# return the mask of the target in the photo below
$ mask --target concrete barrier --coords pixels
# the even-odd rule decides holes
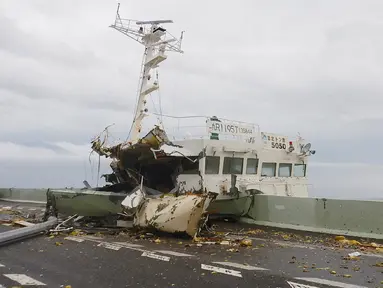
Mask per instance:
[[[217,204],[213,210],[227,210],[229,214],[232,210],[236,212],[241,211],[244,215],[249,208],[246,218],[242,216],[241,221],[248,223],[279,228],[283,228],[306,231],[354,236],[378,239],[383,239],[383,201],[369,201],[351,200],[308,198],[289,197],[262,195],[254,195],[254,201],[243,201],[240,198],[237,202],[225,201]],[[46,203],[46,193],[48,189],[32,189],[0,188],[0,200],[31,203]]]
[[[26,189],[20,188],[0,188],[0,200],[5,201],[19,202],[32,203],[42,203],[40,204],[46,203],[46,193],[48,189],[38,189],[30,188],[32,189],[24,188]]]
[[[256,195],[253,204],[248,213],[248,217],[240,219],[244,222],[274,227],[316,232],[325,233],[346,235],[379,239],[383,239],[383,202],[379,201],[371,201],[349,200],[331,199],[309,198],[288,197],[261,195]]]

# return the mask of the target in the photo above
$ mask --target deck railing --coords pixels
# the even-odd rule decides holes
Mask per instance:
[[[208,129],[208,124],[215,123],[231,128],[233,133],[223,131],[215,134],[219,134],[219,139],[226,140],[248,140],[253,137],[259,137],[260,133],[259,126],[256,124],[232,120],[221,118],[217,118],[205,116],[184,116],[180,117],[167,115],[161,115],[162,117],[163,126],[168,135],[171,140],[202,139],[210,139],[214,131]],[[239,133],[239,130],[243,127],[247,127],[252,133]]]

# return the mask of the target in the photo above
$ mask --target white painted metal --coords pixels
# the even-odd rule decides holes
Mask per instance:
[[[295,141],[290,141],[287,136],[261,132],[258,125],[214,117],[204,118],[203,135],[199,135],[197,140],[188,130],[183,141],[173,141],[182,146],[176,149],[168,145],[161,147],[169,156],[187,157],[200,155],[201,151],[205,151],[205,156],[212,156],[220,157],[219,174],[205,173],[205,167],[206,157],[199,158],[199,174],[192,174],[181,173],[177,179],[177,184],[182,185],[181,192],[207,191],[221,194],[217,199],[228,196],[231,185],[231,173],[225,174],[222,168],[227,157],[234,157],[243,159],[242,173],[237,174],[237,187],[242,196],[247,196],[253,193],[261,193],[271,195],[301,197],[308,197],[308,189],[307,174],[300,176],[294,176],[292,170],[295,164],[306,164],[311,151],[302,151],[303,142],[300,137]],[[145,49],[141,70],[140,85],[137,106],[129,138],[129,142],[133,144],[138,141],[144,117],[148,115],[146,104],[148,95],[159,88],[157,69],[162,61],[167,59],[165,51],[171,51],[183,53],[181,49],[182,36],[178,39],[168,34],[160,24],[172,23],[171,20],[137,21],[120,19],[118,9],[115,24],[110,26],[143,45]],[[246,174],[246,166],[250,159],[258,159],[258,169],[256,174]],[[262,174],[263,163],[275,163],[275,173],[271,175]],[[291,164],[290,175],[278,175],[281,164]],[[187,127],[196,127],[196,118],[202,118],[195,116],[189,119],[192,125]],[[180,119],[186,119],[189,117],[177,117]],[[180,135],[180,130],[174,134]]]
[[[142,228],[151,227],[163,231],[171,233],[180,232],[186,233],[192,237],[196,235],[200,226],[200,221],[202,216],[206,211],[206,203],[211,201],[211,198],[207,195],[199,196],[201,195],[182,195],[177,197],[169,196],[153,199],[149,198],[145,199],[143,203],[139,208],[135,214],[134,225]]]
[[[181,49],[182,36],[178,39],[168,34],[164,28],[159,24],[173,23],[172,20],[137,21],[134,26],[135,21],[131,20],[121,19],[119,15],[119,6],[118,8],[115,23],[111,27],[130,37],[144,46],[144,53],[139,86],[140,86],[137,104],[131,132],[129,136],[129,142],[134,144],[138,141],[142,127],[142,121],[147,115],[148,110],[146,106],[147,100],[147,96],[154,91],[159,89],[158,76],[158,68],[160,63],[167,59],[166,51],[171,51],[183,53]],[[177,42],[174,44],[170,43]]]
[[[43,283],[28,276],[24,274],[4,274],[4,276],[12,280],[17,282],[21,285],[37,285],[43,286],[47,285]]]
[[[289,152],[286,144],[286,149],[272,148],[269,143],[264,143],[260,136],[254,137],[254,141],[250,143],[238,140],[226,140],[196,139],[176,141],[174,143],[181,146],[191,154],[196,156],[204,150],[206,156],[211,156],[220,157],[219,170],[219,174],[207,174],[205,170],[205,164],[206,158],[200,159],[199,167],[200,175],[192,174],[182,174],[178,176],[178,182],[182,183],[189,189],[198,186],[202,179],[203,189],[220,194],[217,199],[220,199],[228,193],[230,188],[231,174],[224,174],[223,168],[225,157],[235,157],[243,159],[243,166],[242,173],[237,175],[237,187],[242,194],[246,195],[245,191],[256,190],[264,194],[280,196],[308,197],[308,191],[309,185],[307,175],[308,156],[300,156],[299,149]],[[292,170],[289,177],[282,177],[278,175],[280,163],[287,164],[291,164],[293,169],[295,164],[306,164],[306,175],[303,177],[295,177]],[[262,175],[262,165],[269,162],[275,164],[276,175],[272,176],[268,176]],[[246,168],[248,159],[258,159],[258,169],[256,174],[247,174]],[[294,142],[294,147],[300,147],[301,143],[299,140]]]

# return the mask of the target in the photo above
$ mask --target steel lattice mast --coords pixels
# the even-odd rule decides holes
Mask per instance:
[[[138,100],[132,125],[131,132],[129,136],[129,141],[133,144],[137,142],[139,138],[142,126],[142,120],[147,114],[148,110],[146,106],[147,101],[146,98],[152,92],[159,89],[159,85],[157,77],[157,69],[160,63],[167,59],[166,51],[170,51],[182,53],[181,46],[183,35],[183,31],[178,39],[166,31],[160,24],[174,23],[171,20],[138,21],[130,19],[124,19],[120,17],[119,12],[120,3],[118,5],[116,16],[114,24],[110,26],[125,35],[141,44],[145,47],[140,78]]]

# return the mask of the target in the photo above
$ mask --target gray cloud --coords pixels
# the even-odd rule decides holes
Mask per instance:
[[[215,115],[226,118],[259,123],[262,130],[295,136],[298,131],[311,142],[318,152],[312,160],[318,162],[359,162],[376,165],[383,161],[380,151],[383,100],[382,93],[383,41],[380,36],[382,29],[383,5],[382,1],[309,1],[299,0],[270,2],[243,0],[239,2],[197,1],[169,1],[122,2],[120,15],[140,19],[171,18],[176,22],[168,27],[176,35],[186,29],[183,55],[170,55],[160,70],[162,112],[172,115]],[[52,3],[38,0],[31,2],[14,1],[1,1],[0,35],[0,122],[7,123],[0,134],[0,141],[50,149],[65,154],[64,148],[57,148],[54,142],[67,142],[78,145],[85,144],[108,124],[116,123],[112,130],[115,138],[125,138],[129,129],[136,97],[138,74],[141,62],[142,46],[108,27],[113,22],[117,2],[93,1],[56,1]],[[23,186],[39,185],[63,186],[67,183],[76,182],[84,166],[76,162],[57,164],[56,169],[49,169],[49,164],[41,164],[44,177],[34,178],[23,172]],[[331,183],[339,189],[348,182],[344,180],[349,171],[327,166],[313,169],[311,175],[317,196],[331,188]],[[5,172],[8,178],[0,186],[11,185],[16,164],[9,164]],[[152,96],[156,109],[150,100],[150,112],[158,112],[159,96]],[[167,119],[166,127],[177,125],[177,121]],[[372,193],[380,193],[378,188],[370,187]],[[146,127],[156,121],[148,118]],[[376,174],[365,169],[359,173]],[[29,163],[23,166],[29,168],[35,164]]]

